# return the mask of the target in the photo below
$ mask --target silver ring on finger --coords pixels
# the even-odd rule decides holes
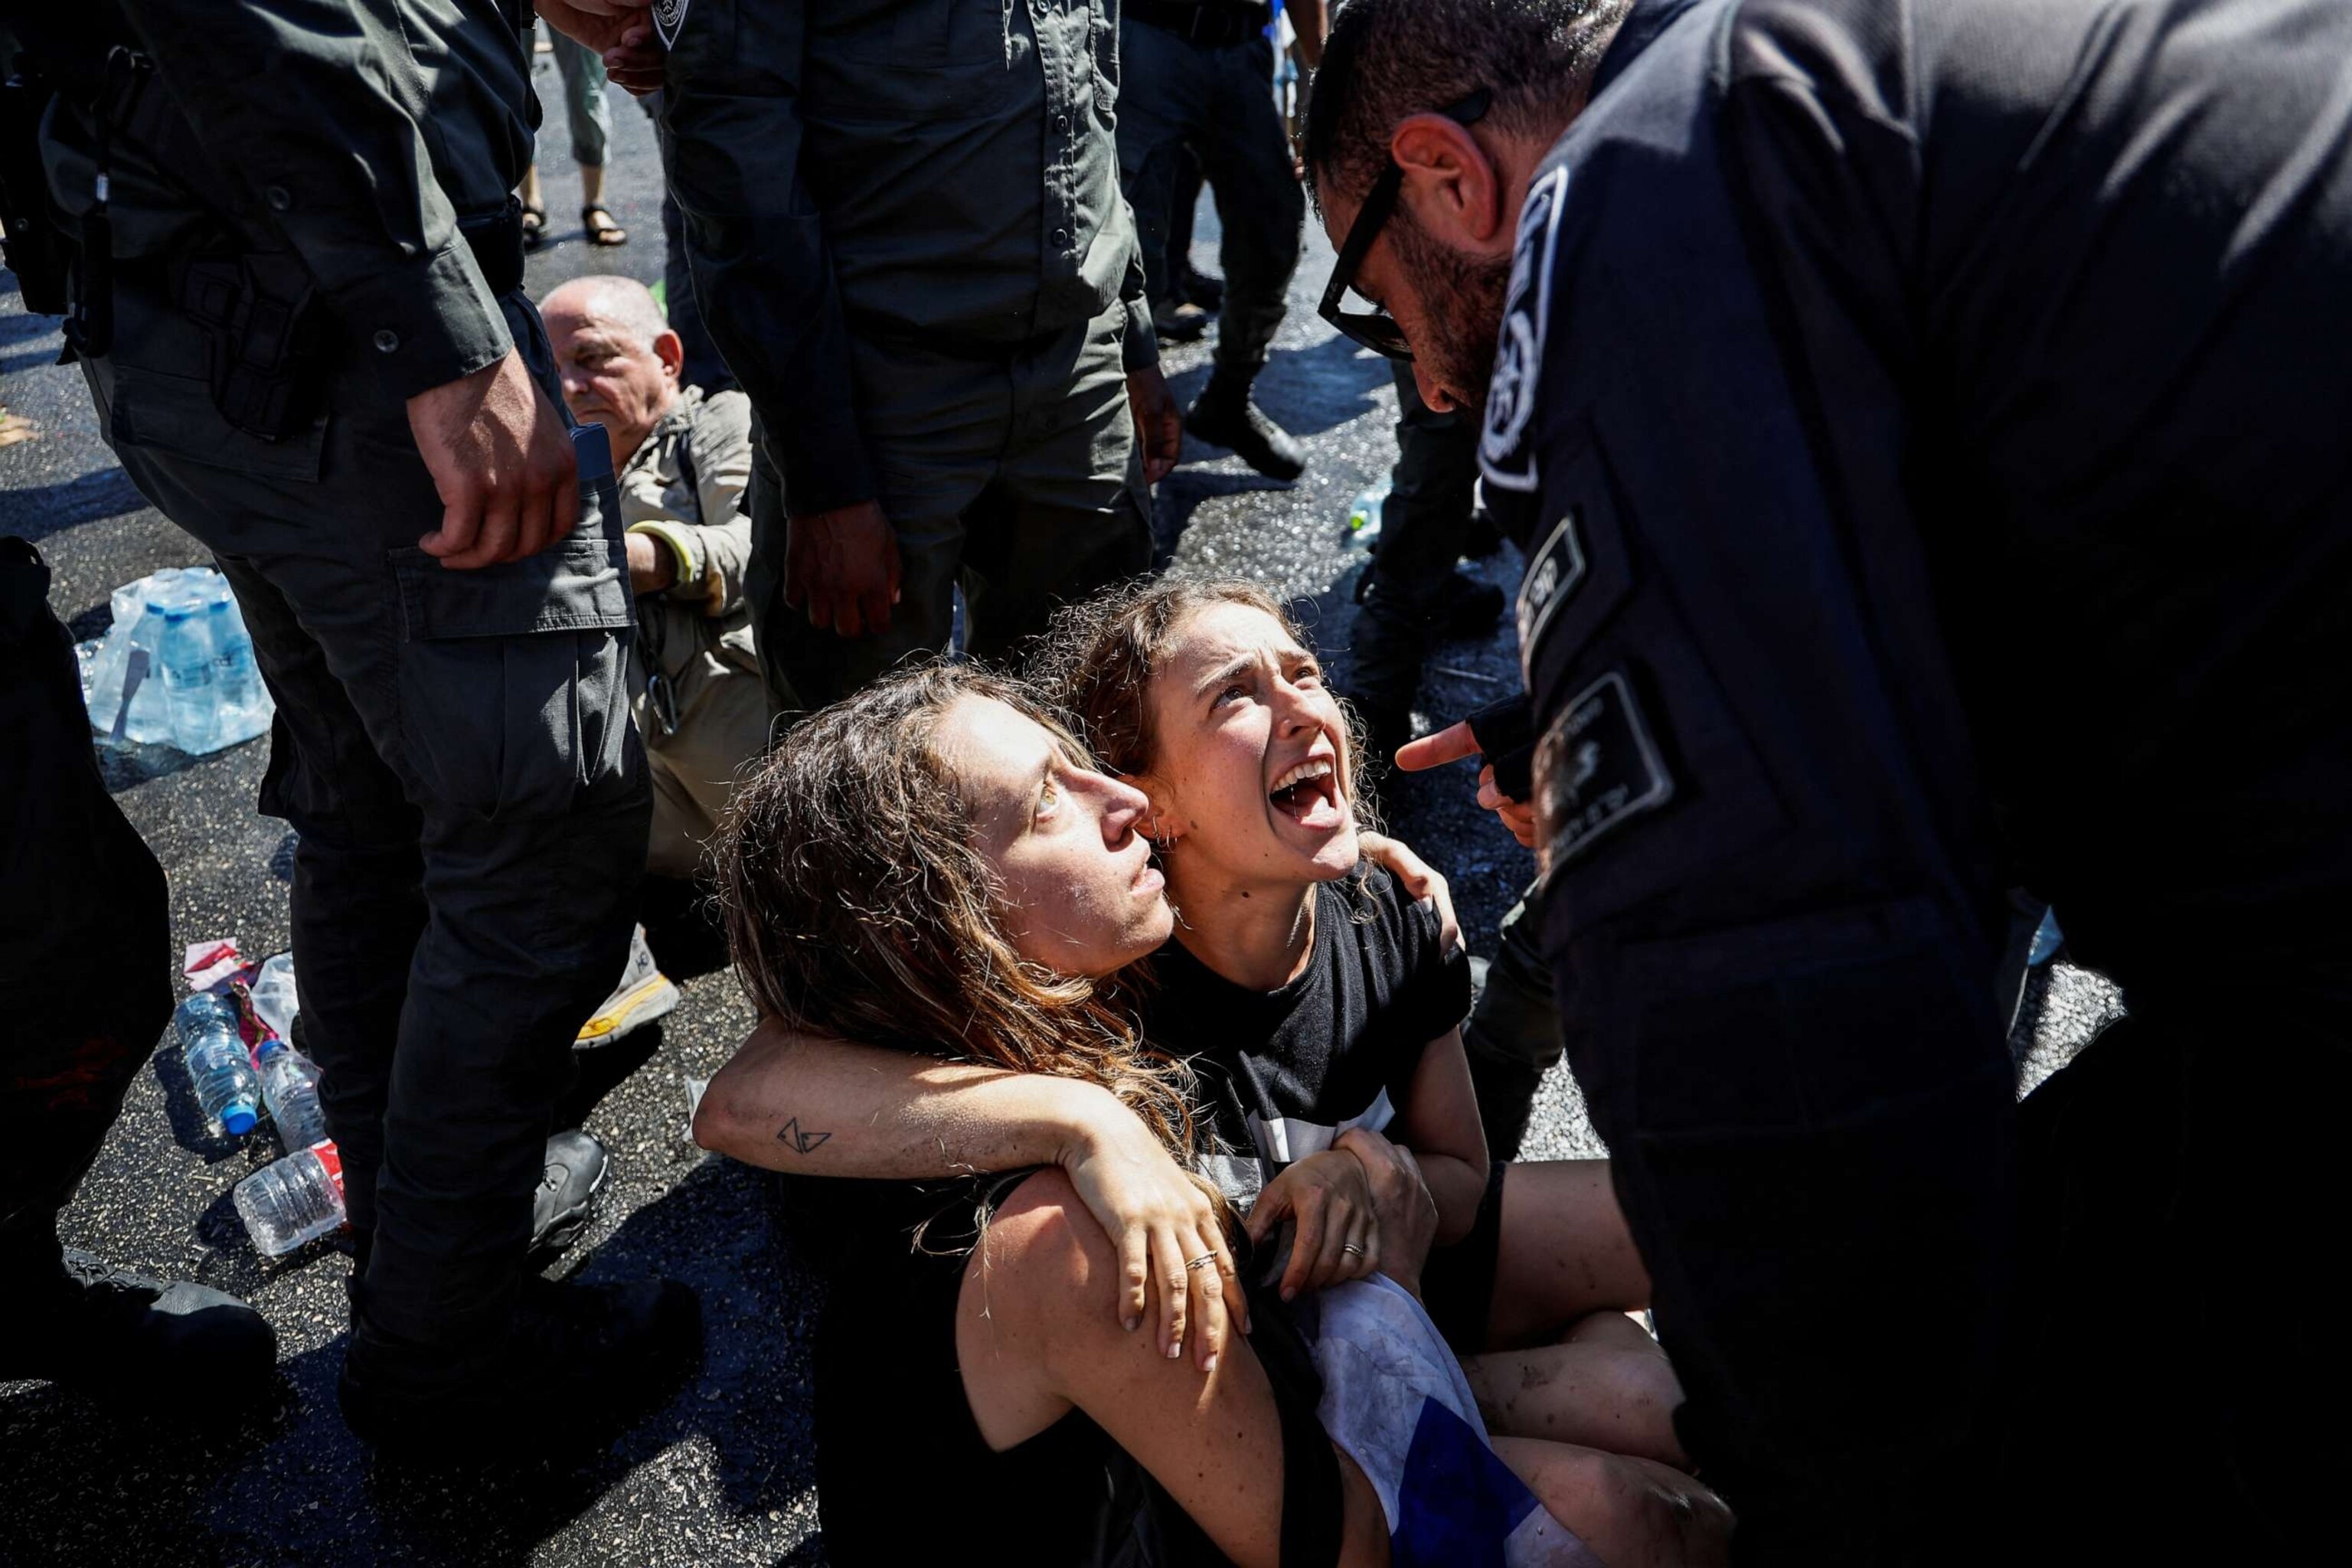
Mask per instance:
[[[1342,1250],[1343,1254],[1361,1257],[1366,1254],[1366,1248],[1357,1244],[1350,1242],[1343,1244]]]
[[[1214,1263],[1218,1255],[1213,1250],[1186,1262],[1185,1267],[1187,1270],[1196,1270]]]

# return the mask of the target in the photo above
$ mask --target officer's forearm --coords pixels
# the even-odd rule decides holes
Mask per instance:
[[[1082,1146],[1097,1118],[1129,1114],[1108,1091],[1084,1082],[957,1063],[799,1034],[764,1022],[709,1085],[693,1121],[697,1143],[752,1164],[799,1174],[889,1180],[919,1180],[1060,1163]]]
[[[1310,70],[1319,68],[1323,40],[1328,29],[1328,0],[1283,0],[1297,40],[1299,60]]]

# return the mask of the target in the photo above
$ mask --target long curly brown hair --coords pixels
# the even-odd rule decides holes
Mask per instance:
[[[898,672],[800,722],[736,793],[718,856],[721,901],[737,976],[761,1015],[837,1037],[1093,1082],[1105,1088],[1150,1126],[1181,1163],[1189,1163],[1197,1148],[1192,1076],[1183,1063],[1145,1045],[1128,1006],[1101,982],[1062,974],[1023,959],[1003,931],[1000,888],[974,844],[972,820],[957,776],[932,744],[940,718],[963,697],[994,700],[1038,723],[1083,761],[1087,751],[1023,685],[971,667],[933,662]]]

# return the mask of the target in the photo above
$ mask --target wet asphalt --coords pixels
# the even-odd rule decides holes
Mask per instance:
[[[556,1468],[527,1452],[487,1473],[440,1479],[377,1465],[341,1425],[332,1391],[344,1342],[345,1254],[330,1239],[271,1263],[251,1250],[228,1199],[236,1181],[280,1152],[266,1128],[242,1142],[206,1136],[173,1048],[158,1051],[60,1226],[68,1242],[157,1276],[196,1279],[252,1300],[280,1336],[278,1375],[268,1385],[222,1388],[205,1407],[114,1413],[46,1384],[0,1384],[0,1563],[812,1564],[824,1561],[814,1493],[808,1344],[824,1283],[796,1242],[795,1199],[757,1171],[701,1152],[688,1138],[688,1080],[709,1077],[753,1022],[716,948],[691,922],[670,921],[656,931],[656,953],[685,994],[670,1017],[587,1059],[568,1111],[607,1143],[616,1164],[600,1218],[556,1271],[593,1279],[677,1277],[700,1292],[708,1344],[698,1377],[590,1464]],[[1156,498],[1161,548],[1180,567],[1252,576],[1297,602],[1344,690],[1361,552],[1345,535],[1349,505],[1393,459],[1394,398],[1385,363],[1335,337],[1312,312],[1331,254],[1310,219],[1307,248],[1259,396],[1267,411],[1307,442],[1312,466],[1295,485],[1265,480],[1226,454],[1193,445]],[[104,631],[112,587],[165,565],[204,563],[202,548],[142,501],[100,438],[79,371],[57,368],[57,322],[26,314],[0,273],[0,398],[37,427],[37,438],[0,451],[0,531],[35,540],[53,568],[52,606],[84,638]],[[291,835],[255,809],[266,742],[194,760],[160,747],[105,754],[115,795],[169,873],[175,944],[232,935],[255,958],[286,947]],[[541,142],[555,242],[530,263],[533,293],[587,272],[659,278],[658,174],[650,130],[636,105],[614,89],[606,202],[631,238],[618,250],[587,246],[558,111]],[[1449,876],[1473,951],[1490,951],[1496,923],[1533,872],[1529,857],[1471,802],[1469,769],[1464,763],[1429,778],[1391,781],[1383,803],[1389,824]],[[2112,988],[2064,964],[2033,977],[2015,1042],[2030,1081],[2047,1075],[2115,1012]],[[1510,690],[1518,678],[1508,630],[1438,649],[1421,696],[1426,728]],[[1524,1157],[1599,1153],[1570,1077],[1558,1068],[1545,1083]],[[1206,343],[1171,348],[1164,363],[1180,401],[1207,377]],[[1519,563],[1508,547],[1472,569],[1513,592]],[[1216,272],[1214,208],[1203,202],[1195,265]],[[541,95],[558,103],[551,69],[541,57]]]

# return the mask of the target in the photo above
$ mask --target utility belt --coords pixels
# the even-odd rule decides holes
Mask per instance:
[[[1121,16],[1175,33],[1193,44],[1205,47],[1227,47],[1261,35],[1272,20],[1271,5],[1189,4],[1180,0],[1125,0]]]

